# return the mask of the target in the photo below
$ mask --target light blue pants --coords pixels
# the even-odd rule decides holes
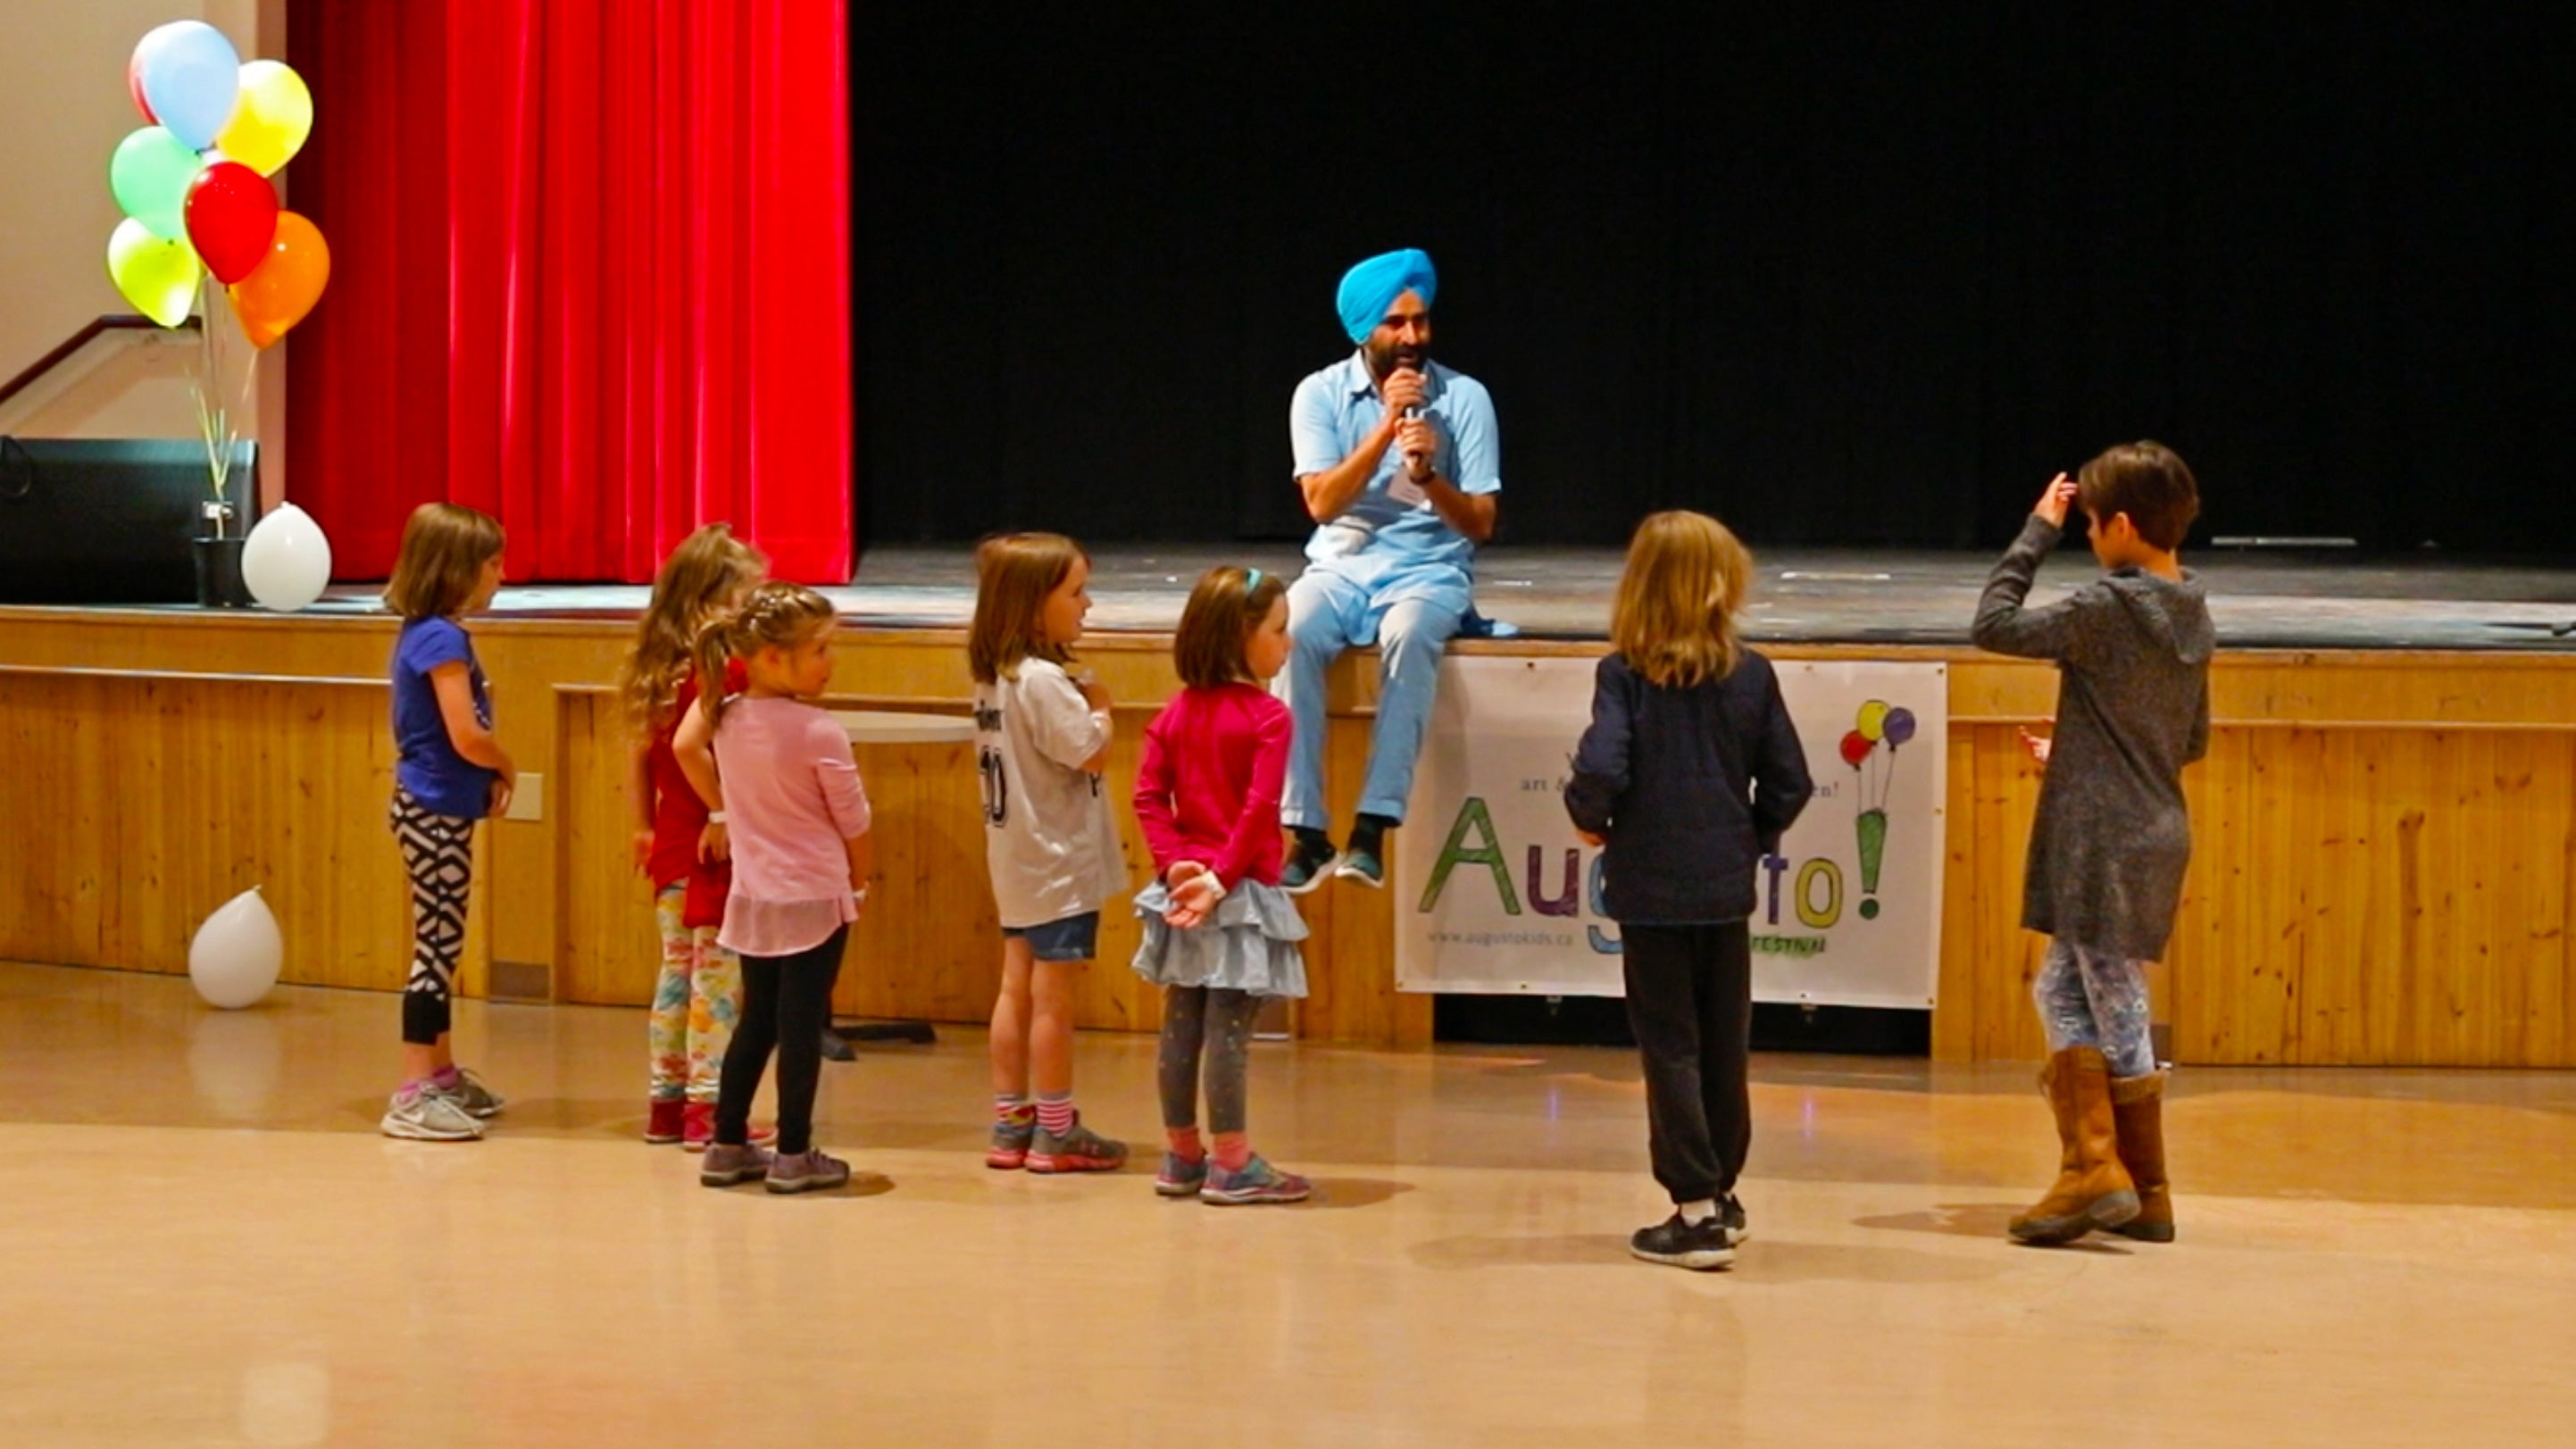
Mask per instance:
[[[1323,786],[1327,668],[1347,648],[1375,643],[1381,650],[1381,685],[1360,811],[1401,822],[1406,812],[1414,769],[1432,708],[1441,656],[1473,600],[1467,571],[1452,564],[1427,565],[1359,555],[1310,564],[1288,591],[1293,651],[1276,691],[1292,712],[1296,729],[1281,818],[1288,826],[1321,829],[1329,825]]]
[[[2113,1078],[2145,1077],[2155,1070],[2149,997],[2142,964],[2053,940],[2032,988],[2052,1054],[2076,1046],[2093,1046],[2103,1053]]]

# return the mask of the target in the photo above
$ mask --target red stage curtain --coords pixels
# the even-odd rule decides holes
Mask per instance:
[[[422,500],[445,498],[494,512],[509,530],[513,578],[647,581],[670,546],[702,522],[723,518],[770,554],[778,577],[837,584],[850,578],[853,504],[849,162],[845,10],[836,0],[408,0],[401,4],[300,4],[290,8],[289,58],[314,90],[318,122],[311,142],[287,173],[292,206],[314,218],[334,248],[331,290],[291,341],[289,444],[293,496],[328,532],[344,577],[381,578],[390,568],[403,519]]]

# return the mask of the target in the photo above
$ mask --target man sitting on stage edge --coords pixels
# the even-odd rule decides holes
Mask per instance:
[[[1446,644],[1470,610],[1473,548],[1494,533],[1500,488],[1498,435],[1489,393],[1472,378],[1427,360],[1437,274],[1424,251],[1407,249],[1374,257],[1353,267],[1341,281],[1336,305],[1356,353],[1302,380],[1292,399],[1290,425],[1296,478],[1317,528],[1307,548],[1309,564],[1288,593],[1294,652],[1277,688],[1294,715],[1296,732],[1281,816],[1295,837],[1281,884],[1302,895],[1333,873],[1376,887],[1384,881],[1385,832],[1402,822]],[[1366,779],[1346,857],[1334,851],[1322,786],[1326,669],[1343,650],[1372,642],[1380,646],[1382,682]]]

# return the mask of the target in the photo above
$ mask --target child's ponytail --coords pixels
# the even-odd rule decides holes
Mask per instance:
[[[698,676],[698,694],[711,728],[719,724],[727,702],[727,667],[735,652],[734,639],[740,615],[731,611],[718,611],[709,617],[697,632],[691,648],[691,659]]]

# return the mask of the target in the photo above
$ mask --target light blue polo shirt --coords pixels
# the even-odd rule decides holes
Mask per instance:
[[[1338,519],[1318,527],[1307,548],[1308,559],[1321,563],[1363,552],[1409,563],[1449,563],[1463,570],[1471,566],[1475,546],[1445,522],[1427,501],[1412,505],[1389,492],[1404,468],[1400,451],[1390,445],[1358,500]],[[1290,422],[1294,475],[1300,478],[1332,469],[1357,449],[1383,416],[1383,403],[1362,351],[1302,379],[1292,398]],[[1427,359],[1425,415],[1433,418],[1441,438],[1434,459],[1434,470],[1470,495],[1500,492],[1498,433],[1491,398],[1481,382]]]

